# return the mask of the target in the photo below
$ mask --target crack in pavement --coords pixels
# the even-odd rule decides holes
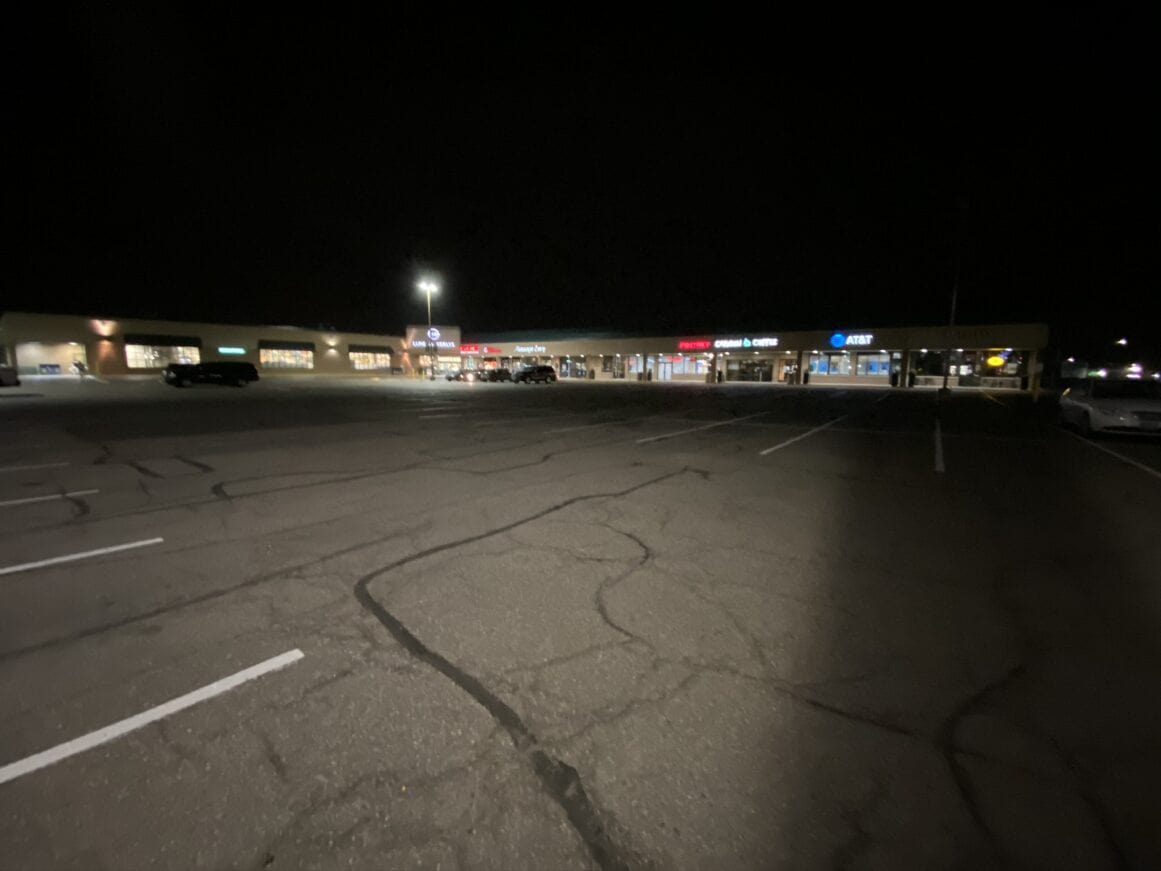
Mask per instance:
[[[542,750],[537,738],[518,713],[474,676],[427,646],[369,592],[369,583],[404,566],[437,554],[502,534],[580,503],[594,500],[620,498],[685,473],[684,467],[622,490],[571,497],[528,516],[485,532],[435,546],[392,562],[359,578],[354,587],[354,594],[359,603],[378,620],[407,652],[445,676],[482,706],[507,733],[514,747],[526,755],[546,792],[562,809],[596,864],[603,869],[620,871],[646,865],[645,861],[617,843],[602,818],[609,816],[593,804],[576,769]]]

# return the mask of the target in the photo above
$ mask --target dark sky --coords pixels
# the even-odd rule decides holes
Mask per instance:
[[[960,321],[1044,320],[1053,324],[1067,354],[1125,333],[1147,343],[1158,324],[1158,142],[1151,120],[1161,102],[1148,24],[1120,12],[1043,10],[1016,18],[715,22],[561,20],[538,31],[495,20],[445,26],[392,19],[238,18],[235,13],[118,12],[96,6],[30,24],[9,85],[19,228],[3,308],[311,325],[394,333],[425,316],[413,282],[427,268],[443,278],[435,320],[478,331],[554,327],[670,333],[738,329],[832,328],[944,322],[961,239]]]

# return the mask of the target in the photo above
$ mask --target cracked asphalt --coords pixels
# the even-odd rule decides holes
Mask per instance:
[[[1161,442],[1083,441],[1056,427],[1051,398],[959,392],[939,406],[932,392],[757,385],[563,384],[544,386],[273,378],[246,389],[171,389],[152,381],[31,380],[1,402],[0,567],[35,566],[0,576],[0,767],[55,747],[296,648],[304,659],[106,743],[0,784],[0,865],[6,868],[608,868],[1161,868],[1156,786],[1161,780],[1161,560]],[[158,538],[163,541],[61,564],[44,560]],[[934,467],[936,415],[946,471]]]

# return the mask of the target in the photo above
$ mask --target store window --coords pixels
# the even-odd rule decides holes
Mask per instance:
[[[890,368],[890,355],[885,353],[859,353],[857,356],[856,375],[888,375]]]
[[[357,352],[351,351],[349,356],[352,367],[359,371],[391,369],[392,364],[392,356],[386,353],[372,352]]]
[[[302,369],[314,369],[314,350],[262,348],[259,353],[260,364],[264,367],[269,368]]]
[[[200,347],[184,345],[129,344],[125,345],[127,366],[132,369],[141,369],[164,368],[172,363],[185,364],[200,364]]]

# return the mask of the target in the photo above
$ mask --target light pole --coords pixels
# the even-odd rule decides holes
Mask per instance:
[[[431,335],[432,328],[431,299],[432,294],[439,291],[439,286],[436,282],[425,279],[418,282],[417,287],[426,294],[427,310],[427,327],[426,340],[428,352],[430,379],[435,380],[435,360]]]

